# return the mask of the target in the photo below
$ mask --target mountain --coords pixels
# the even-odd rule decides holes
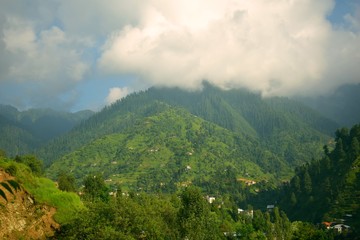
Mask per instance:
[[[87,173],[103,172],[108,181],[136,189],[141,188],[151,191],[162,186],[165,191],[172,191],[175,186],[191,182],[204,186],[210,186],[211,191],[217,191],[219,179],[226,172],[235,177],[269,181],[289,178],[292,174],[291,168],[319,156],[322,152],[322,146],[330,141],[329,133],[334,131],[338,125],[304,105],[286,98],[263,98],[259,95],[242,90],[225,91],[205,83],[202,91],[190,92],[174,88],[151,88],[146,91],[132,94],[94,115],[66,134],[54,140],[38,153],[48,166],[52,165],[47,172],[53,179],[60,170],[72,171],[77,179],[82,179]]]
[[[24,111],[19,111],[14,107],[6,105],[0,105],[0,132],[2,137],[0,140],[0,149],[4,149],[9,155],[14,155],[32,152],[38,147],[50,140],[70,130],[77,124],[91,116],[94,112],[86,110],[74,113],[62,112],[56,111],[49,109],[31,109]]]
[[[323,115],[335,121],[341,125],[339,126],[345,126],[350,127],[360,122],[360,84],[344,85],[338,88],[333,92],[324,96],[314,97],[306,97],[298,98],[298,100],[317,111]]]

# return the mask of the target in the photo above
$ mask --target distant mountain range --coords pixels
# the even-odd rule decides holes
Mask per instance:
[[[91,116],[93,112],[88,110],[72,113],[56,111],[49,109],[30,109],[25,111],[21,111],[9,105],[0,105],[0,133],[1,137],[0,142],[0,149],[4,149],[10,156],[33,152],[38,147],[44,144],[48,141],[61,135],[68,131],[81,122]]]

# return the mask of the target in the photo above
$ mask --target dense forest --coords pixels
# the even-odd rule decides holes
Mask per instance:
[[[355,125],[349,130],[345,128],[337,130],[335,140],[336,144],[334,149],[331,152],[327,146],[324,147],[324,157],[319,160],[315,160],[296,169],[296,173],[289,183],[284,186],[279,197],[279,204],[288,214],[291,219],[297,219],[315,222],[326,221],[338,221],[340,219],[347,224],[352,225],[355,229],[359,229],[360,217],[360,142],[360,125]]]

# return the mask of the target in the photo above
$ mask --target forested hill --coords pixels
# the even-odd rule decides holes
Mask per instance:
[[[328,147],[324,147],[324,157],[320,160],[314,161],[310,164],[307,164],[296,169],[296,174],[284,188],[279,197],[279,204],[286,212],[291,219],[303,220],[317,222],[323,221],[336,222],[345,221],[345,223],[355,229],[360,229],[360,144],[360,125],[354,125],[349,132],[346,127],[336,131],[336,145],[334,149],[330,151]]]
[[[30,109],[25,111],[21,111],[11,106],[0,104],[0,135],[2,136],[0,140],[0,149],[4,149],[11,156],[32,152],[38,147],[50,140],[63,134],[71,129],[82,121],[89,117],[94,113],[91,111],[81,111],[76,113],[62,112],[49,109]]]
[[[248,176],[255,179],[290,176],[292,167],[300,165],[313,158],[319,157],[322,152],[322,146],[328,142],[331,137],[327,134],[336,128],[336,124],[304,106],[285,98],[275,98],[263,99],[258,95],[242,90],[223,91],[205,83],[203,91],[189,92],[174,88],[170,89],[166,88],[160,89],[152,88],[146,91],[132,94],[96,114],[67,134],[55,140],[38,153],[48,166],[57,159],[56,163],[49,171],[53,177],[59,167],[68,167],[68,170],[77,168],[76,177],[80,179],[87,173],[94,171],[104,172],[106,178],[115,175],[118,181],[129,181],[139,186],[145,176],[167,175],[171,177],[189,167],[195,171],[202,169],[204,179],[200,182],[207,182],[220,167],[230,166],[236,176]],[[185,175],[179,174],[177,176],[188,176],[176,180],[176,184],[186,181],[197,181],[192,174]],[[249,169],[254,169],[252,174]]]
[[[4,116],[0,115],[0,148],[6,151],[10,155],[15,155],[27,152],[30,152],[40,144],[39,140],[34,137],[27,129],[17,122],[10,120]]]

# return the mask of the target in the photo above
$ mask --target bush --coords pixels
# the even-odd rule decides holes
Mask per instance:
[[[11,175],[14,176],[16,175],[17,171],[17,167],[13,164],[9,165],[7,168],[6,166],[5,172],[6,172]]]

